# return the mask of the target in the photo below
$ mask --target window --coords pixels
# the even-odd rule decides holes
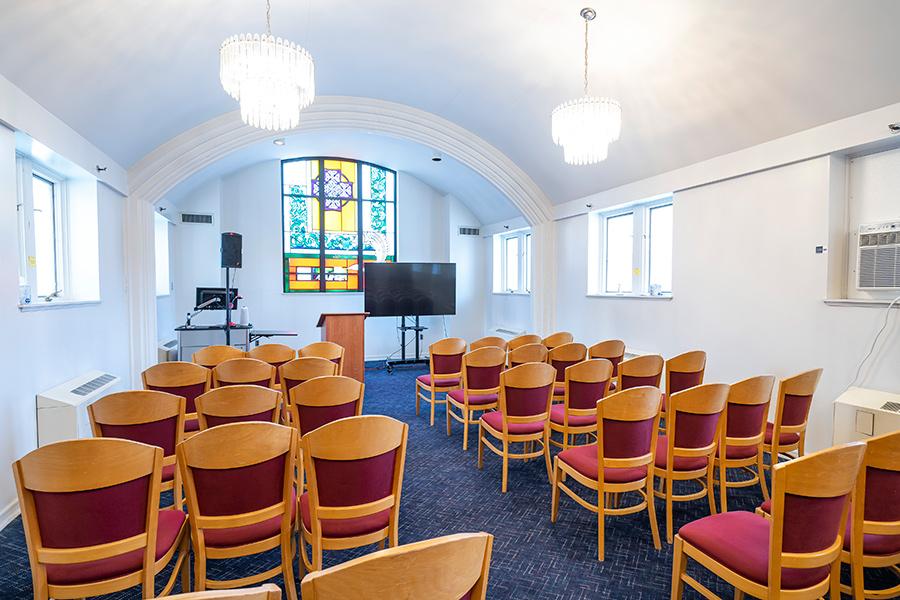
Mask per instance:
[[[532,236],[530,231],[516,231],[495,236],[495,249],[494,266],[495,270],[494,287],[494,293],[531,293],[531,260]]]
[[[19,268],[20,290],[20,304],[29,304],[35,298],[47,301],[66,297],[67,246],[66,241],[65,181],[49,171],[37,168],[27,157],[18,157],[18,214],[20,255]]]
[[[364,288],[359,266],[366,262],[396,262],[396,172],[370,163],[340,158],[303,158],[282,161],[283,251],[283,289],[285,293],[304,292],[357,292]]]
[[[169,220],[156,212],[154,225],[156,282],[156,296],[163,296],[169,295],[171,291],[170,284],[169,239]]]
[[[589,276],[589,289],[592,293],[643,296],[669,296],[672,292],[673,198],[667,197],[653,201],[635,204],[622,209],[597,214],[599,225],[595,231],[599,232],[599,286],[596,278]]]

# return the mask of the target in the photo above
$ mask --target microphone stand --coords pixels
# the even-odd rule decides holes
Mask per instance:
[[[226,341],[226,345],[231,346],[231,341],[230,335],[231,327],[231,319],[232,303],[230,291],[230,268],[225,266],[226,274],[225,299],[226,307],[225,335]]]

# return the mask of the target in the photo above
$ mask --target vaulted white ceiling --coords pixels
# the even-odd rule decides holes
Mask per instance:
[[[893,31],[900,17],[900,3],[895,0],[757,0],[737,3],[720,0],[551,0],[455,0],[449,3],[402,0],[272,0],[273,32],[304,45],[316,59],[318,93],[386,99],[430,111],[471,130],[510,156],[556,204],[900,100],[900,37]],[[126,167],[178,133],[236,107],[218,83],[218,45],[229,34],[264,30],[264,0],[2,0],[0,14],[0,72]],[[567,166],[550,138],[549,113],[557,103],[581,93],[582,25],[578,11],[586,3],[599,12],[591,30],[592,92],[619,98],[624,110],[622,137],[603,164],[584,167]]]

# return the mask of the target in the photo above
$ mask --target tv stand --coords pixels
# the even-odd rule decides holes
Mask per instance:
[[[401,325],[398,326],[401,336],[401,360],[385,360],[385,366],[388,373],[392,373],[396,365],[419,364],[424,364],[428,362],[426,359],[420,358],[420,341],[421,333],[429,328],[420,325],[420,319],[417,314],[414,318],[414,325],[407,325],[407,316],[401,317]],[[406,336],[408,331],[412,331],[415,338],[415,358],[407,359],[406,350]]]

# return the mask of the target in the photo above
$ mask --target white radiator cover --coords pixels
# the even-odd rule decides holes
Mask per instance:
[[[837,444],[868,439],[872,437],[900,430],[900,394],[865,388],[851,387],[837,398],[833,404],[833,444]]]
[[[86,409],[89,404],[109,392],[121,380],[117,376],[99,371],[90,371],[37,395],[36,403],[38,446],[64,440],[91,437],[91,431]]]

